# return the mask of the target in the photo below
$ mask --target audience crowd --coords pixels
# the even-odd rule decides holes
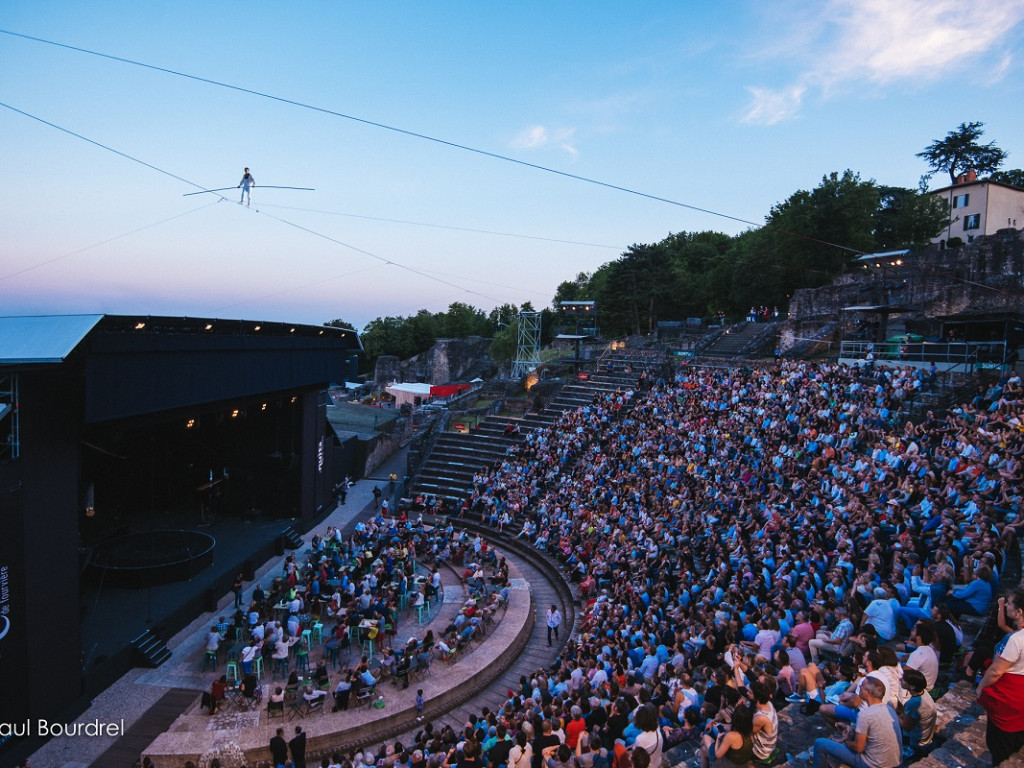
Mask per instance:
[[[942,669],[973,677],[1024,652],[1019,633],[1024,596],[1000,578],[1018,560],[1024,424],[1019,376],[1008,374],[965,405],[915,420],[908,416],[926,375],[914,370],[785,360],[781,364],[731,369],[681,367],[673,376],[643,369],[633,387],[599,396],[551,426],[528,434],[497,463],[476,473],[472,496],[457,514],[475,513],[558,559],[586,602],[584,613],[554,666],[525,677],[498,711],[483,710],[458,732],[425,724],[413,741],[323,760],[331,768],[445,768],[486,765],[490,768],[658,768],[667,749],[688,743],[704,766],[769,764],[786,758],[778,732],[777,708],[793,705],[833,726],[833,736],[816,741],[812,761],[890,768],[930,750]],[[484,579],[487,546],[443,521],[429,533],[418,524],[380,518],[345,542],[334,533],[335,556],[320,556],[318,543],[304,567],[285,572],[288,594],[323,601],[327,617],[354,608],[388,622],[400,595],[415,591],[410,563],[418,556],[462,561],[473,579]],[[964,647],[966,623],[986,626],[970,650]],[[1009,670],[1011,678],[1024,676],[1024,658]],[[275,623],[261,638],[291,629]],[[431,511],[444,513],[444,504],[425,500]],[[986,673],[978,690],[998,682]],[[332,592],[323,585],[341,579]]]

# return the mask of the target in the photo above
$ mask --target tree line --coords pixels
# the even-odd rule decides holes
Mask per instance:
[[[948,173],[951,181],[969,169],[995,180],[1024,187],[1024,170],[999,171],[1008,154],[991,143],[981,144],[982,122],[964,123],[917,154],[932,168],[915,189],[884,185],[849,170],[826,174],[813,190],[799,190],[769,211],[764,226],[733,235],[712,231],[674,233],[657,243],[631,245],[623,254],[590,273],[581,273],[557,286],[552,307],[562,301],[587,300],[596,302],[600,329],[606,337],[647,333],[654,330],[659,320],[681,320],[688,317],[744,317],[751,307],[786,307],[795,289],[827,285],[850,268],[858,255],[924,246],[949,223],[949,204],[928,192],[928,182],[937,172]],[[478,335],[492,338],[491,355],[497,362],[511,359],[515,355],[518,311],[534,311],[531,305],[506,304],[487,312],[457,301],[438,314],[423,310],[409,317],[377,317],[360,334],[370,366],[380,354],[392,354],[404,359],[429,349],[438,338]],[[544,309],[542,343],[550,339],[555,312]],[[340,319],[328,324],[347,325]]]

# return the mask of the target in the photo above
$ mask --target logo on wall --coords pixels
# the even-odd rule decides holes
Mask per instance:
[[[9,616],[10,610],[10,596],[9,573],[8,565],[0,566],[0,641],[10,632],[11,624]]]

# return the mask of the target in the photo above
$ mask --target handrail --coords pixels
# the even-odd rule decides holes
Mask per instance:
[[[878,342],[843,340],[840,347],[840,358],[867,359],[868,353],[873,353],[874,359],[914,363],[943,363],[951,365],[981,364],[988,363],[999,365],[1004,364],[1007,356],[1007,341],[970,342],[966,341],[950,342]]]

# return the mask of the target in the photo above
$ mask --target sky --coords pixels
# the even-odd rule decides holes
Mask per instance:
[[[983,121],[987,139],[1010,153],[1005,168],[1024,168],[1024,0],[862,0],[678,2],[357,3],[333,2],[244,3],[6,0],[0,9],[0,315],[94,313],[215,317],[319,324],[338,317],[360,329],[375,317],[442,311],[455,301],[487,310],[504,303],[550,306],[557,285],[616,258],[633,243],[656,243],[673,232],[714,230],[734,234],[762,223],[773,205],[847,167],[883,184],[915,187],[928,166],[914,154],[964,121]],[[247,165],[257,180],[250,207],[239,206],[237,185]],[[316,191],[261,189],[262,185],[310,187]],[[70,48],[151,65],[146,68]],[[223,186],[224,193],[185,194]]]

